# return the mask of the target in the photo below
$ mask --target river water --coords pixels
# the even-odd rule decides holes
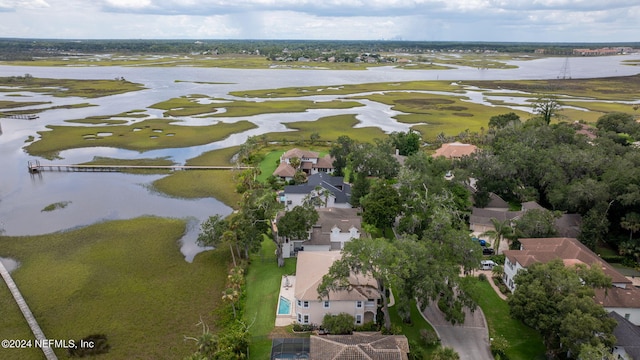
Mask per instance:
[[[28,67],[0,66],[0,76],[21,76],[28,73],[36,77],[82,79],[110,79],[121,77],[133,82],[144,84],[145,90],[95,99],[63,98],[24,92],[10,92],[20,98],[0,92],[0,100],[23,101],[51,101],[45,107],[88,102],[96,106],[77,109],[51,110],[40,113],[37,120],[0,119],[0,227],[6,235],[33,235],[65,230],[106,220],[125,219],[146,215],[189,219],[189,228],[182,241],[181,250],[188,262],[202,249],[195,242],[201,221],[214,214],[228,215],[232,209],[213,198],[193,200],[171,198],[149,190],[149,184],[162,175],[138,175],[115,173],[82,173],[48,172],[33,176],[27,172],[27,162],[33,158],[24,152],[25,140],[50,124],[63,124],[65,120],[101,115],[110,115],[140,109],[155,117],[162,117],[161,111],[147,108],[153,104],[172,98],[192,94],[204,94],[211,97],[233,99],[229,91],[302,86],[326,86],[378,82],[425,80],[490,80],[553,79],[565,75],[580,78],[634,75],[640,73],[640,67],[622,65],[621,60],[640,59],[640,54],[613,57],[570,58],[570,74],[559,73],[565,68],[565,58],[550,58],[527,61],[514,61],[518,69],[480,70],[473,68],[431,71],[405,70],[381,67],[363,71],[350,71],[285,69],[251,70],[179,67],[159,68],[129,67]],[[295,121],[312,121],[325,116],[349,113],[357,114],[361,126],[377,126],[387,132],[407,130],[409,125],[396,122],[392,117],[399,113],[386,105],[370,101],[361,101],[365,106],[351,109],[331,110],[314,110],[303,113],[269,114],[238,118],[195,119],[183,118],[185,125],[203,125],[219,121],[230,122],[245,120],[253,121],[259,127],[218,142],[182,149],[164,149],[140,153],[133,151],[100,147],[62,151],[60,163],[76,163],[90,161],[95,156],[122,158],[159,157],[169,156],[176,162],[181,163],[206,151],[241,144],[250,136],[286,129],[283,123]],[[65,208],[49,212],[42,212],[43,207],[58,202],[69,202]],[[474,102],[485,102],[480,92],[469,89],[467,96]],[[318,94],[306,98],[316,100],[330,100],[337,97]]]

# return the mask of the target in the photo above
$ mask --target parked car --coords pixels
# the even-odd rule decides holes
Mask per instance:
[[[498,265],[493,261],[491,260],[482,260],[481,262],[480,269],[483,270],[492,270],[494,266]]]
[[[495,254],[495,250],[492,248],[485,247],[484,249],[483,247],[483,255],[493,255]]]

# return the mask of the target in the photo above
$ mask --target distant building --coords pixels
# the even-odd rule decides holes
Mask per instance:
[[[458,142],[451,143],[445,143],[438,149],[435,152],[432,156],[437,157],[442,156],[449,159],[456,158],[461,158],[465,156],[469,156],[477,151],[478,148],[474,145],[470,144],[466,144]]]

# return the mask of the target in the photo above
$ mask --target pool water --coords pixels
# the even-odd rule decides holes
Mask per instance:
[[[280,315],[286,315],[290,314],[291,308],[291,301],[281,296],[280,295],[278,310],[277,314]]]

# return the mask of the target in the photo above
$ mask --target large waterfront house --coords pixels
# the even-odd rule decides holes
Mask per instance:
[[[634,324],[640,327],[640,290],[634,286],[631,279],[627,278],[583,244],[574,238],[523,238],[519,240],[521,244],[520,250],[504,250],[505,259],[503,281],[512,293],[517,285],[514,279],[518,272],[526,269],[534,263],[546,263],[555,259],[561,259],[566,266],[581,264],[601,267],[604,273],[612,279],[612,287],[605,289],[597,289],[594,299],[597,303],[601,304],[607,312],[615,311]]]
[[[346,208],[351,208],[350,200],[351,196],[351,188],[349,184],[345,183],[343,177],[333,176],[323,172],[320,172],[309,176],[306,183],[297,185],[286,185],[283,190],[279,192],[279,200],[285,207],[288,210],[296,206],[302,205],[305,200],[318,200],[313,202],[320,204],[323,207]]]
[[[345,313],[352,315],[355,320],[355,325],[361,325],[368,322],[375,322],[380,295],[378,291],[377,283],[373,278],[365,276],[352,274],[349,279],[350,286],[348,290],[330,291],[327,297],[320,299],[317,289],[324,276],[335,261],[341,258],[341,251],[303,251],[298,254],[294,294],[295,322],[302,324],[321,324],[325,315]]]
[[[331,174],[334,170],[333,162],[333,158],[328,154],[322,157],[320,157],[318,152],[308,151],[295,148],[282,153],[279,165],[273,173],[273,175],[287,181],[292,180],[297,170],[302,170],[305,174],[310,175],[322,172]],[[297,158],[297,161],[292,160]]]

